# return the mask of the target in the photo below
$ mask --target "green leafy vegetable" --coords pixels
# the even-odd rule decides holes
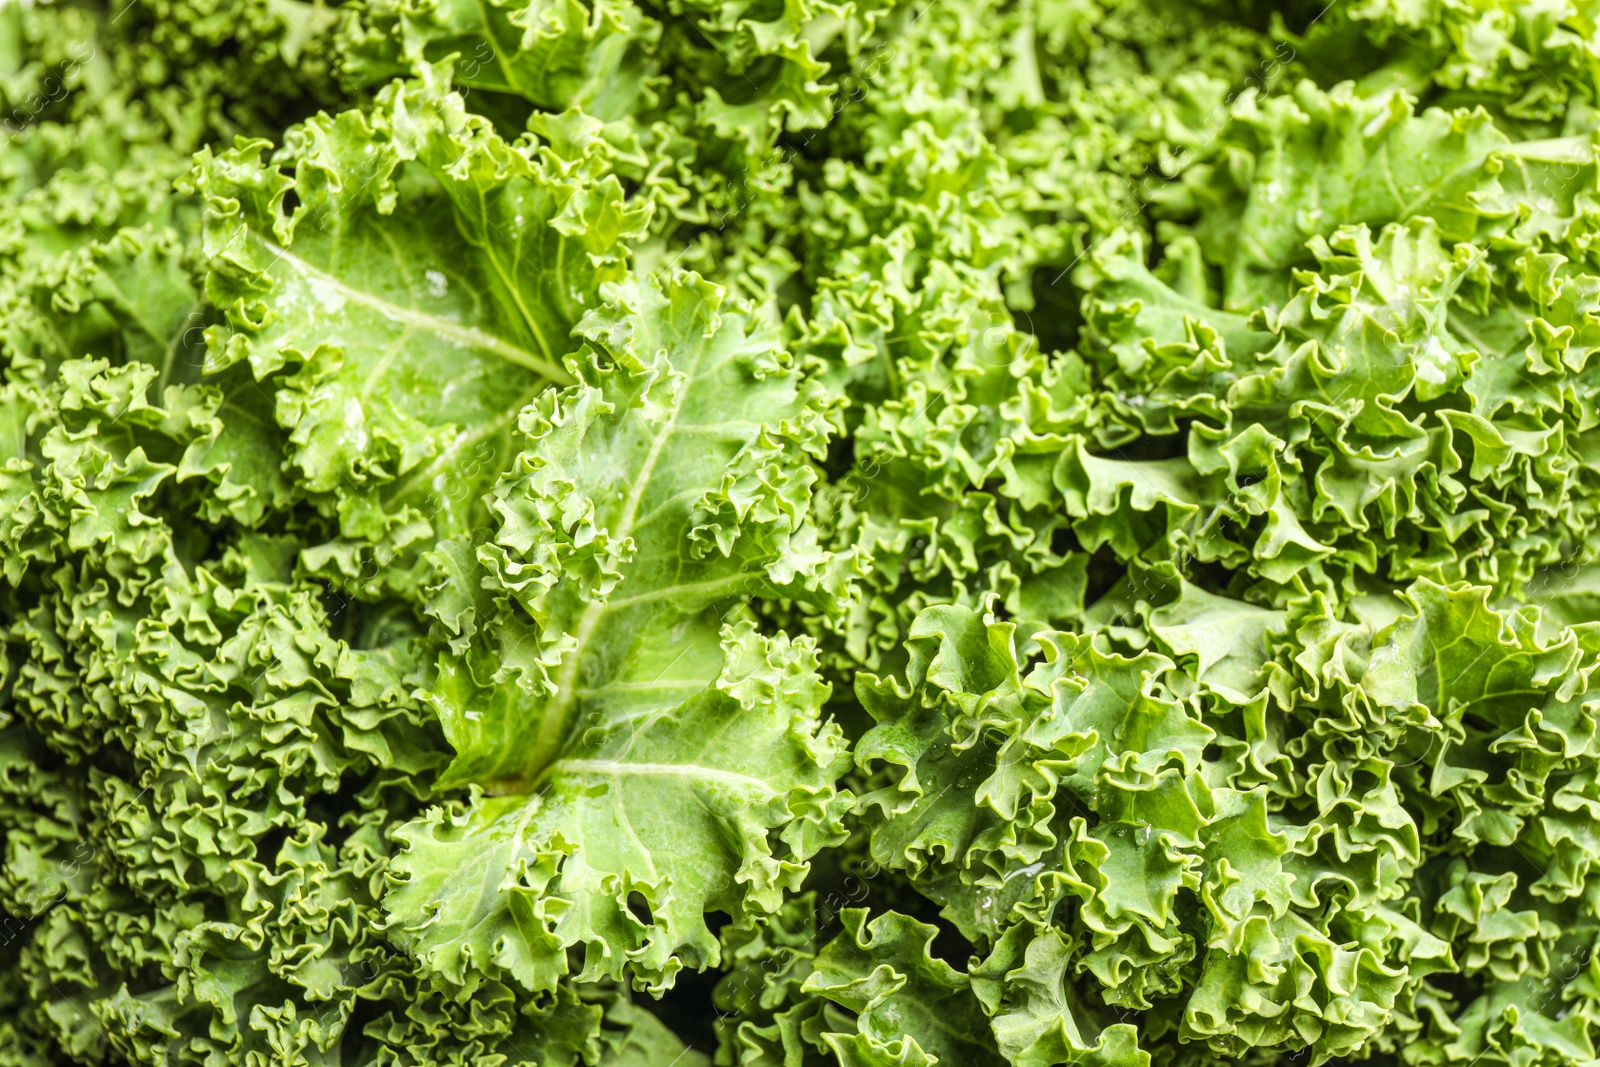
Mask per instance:
[[[1210,1067],[1225,1064],[1580,1067],[1600,1055],[1600,30],[1588,3],[1493,0],[973,0],[969,3],[592,0],[35,0],[0,13],[0,1067],[469,1067]]]

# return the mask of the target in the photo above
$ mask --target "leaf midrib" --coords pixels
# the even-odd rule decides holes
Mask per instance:
[[[613,777],[678,777],[692,779],[704,779],[747,788],[758,789],[767,795],[775,795],[778,791],[773,785],[759,778],[733,771],[729,771],[697,764],[679,764],[598,760],[564,759],[550,764],[550,771]]]
[[[566,732],[568,719],[575,704],[577,675],[587,647],[609,606],[606,600],[594,599],[587,604],[574,632],[574,645],[563,665],[556,681],[558,695],[547,707],[535,739],[532,775],[535,780],[550,766]],[[670,413],[656,435],[625,500],[616,525],[609,535],[620,544],[631,537],[645,493],[674,430],[698,375],[706,344],[697,347],[693,361],[673,399]]]
[[[576,380],[560,365],[475,327],[461,325],[420,310],[401,306],[358,288],[296,256],[273,242],[257,235],[257,239],[265,249],[303,274],[327,285],[345,299],[374,311],[388,319],[431,332],[441,337],[476,347],[539,374],[550,382],[563,386],[575,384]]]

